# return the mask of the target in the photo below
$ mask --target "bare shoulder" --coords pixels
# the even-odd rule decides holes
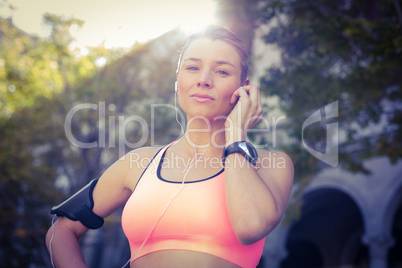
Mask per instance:
[[[118,208],[125,204],[130,196],[144,169],[146,168],[160,148],[150,147],[146,147],[142,148],[136,149],[128,153],[115,162],[102,174],[93,191],[92,196],[94,203],[93,212],[99,216],[105,218]],[[57,221],[57,225],[63,226],[74,233],[79,237],[88,229],[78,221],[72,221],[62,216],[62,219]]]
[[[160,147],[144,147],[135,149],[129,152],[112,164],[104,173],[100,178],[100,182],[103,184],[107,182],[121,188],[125,188],[132,191],[134,188],[141,174],[151,161],[156,153],[160,150]]]
[[[143,172],[147,167],[157,153],[162,147],[142,147],[129,152],[118,161],[123,161],[126,169],[128,169],[128,174],[127,178],[126,183],[127,188],[133,190],[138,180]]]
[[[142,173],[160,148],[148,147],[143,147],[145,148],[136,149],[128,153],[112,164],[103,174],[100,178],[95,188],[94,187],[93,197],[95,205],[93,211],[101,217],[106,217],[120,206],[124,205],[130,196]]]
[[[154,147],[148,146],[146,147],[142,147],[131,151],[126,154],[123,158],[127,158],[127,157],[135,160],[138,158],[152,158],[148,160],[150,161],[155,155],[162,147]]]

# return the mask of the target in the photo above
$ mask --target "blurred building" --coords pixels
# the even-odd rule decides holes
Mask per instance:
[[[315,177],[303,191],[301,212],[300,219],[290,224],[278,226],[267,238],[264,253],[264,267],[276,268],[303,267],[369,267],[373,268],[402,267],[402,163],[394,165],[389,162],[388,158],[376,158],[366,161],[365,165],[372,173],[368,175],[350,173],[339,168],[328,168]]]

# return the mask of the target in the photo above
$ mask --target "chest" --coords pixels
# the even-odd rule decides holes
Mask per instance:
[[[170,236],[195,237],[200,237],[210,240],[225,240],[225,237],[233,235],[228,218],[225,196],[224,177],[224,172],[211,178],[201,181],[183,184],[179,183],[173,183],[160,180],[157,176],[144,176],[125,206],[123,214],[123,227],[126,233],[131,233],[128,235],[129,240],[143,240],[158,222],[152,234],[153,237],[166,237]]]

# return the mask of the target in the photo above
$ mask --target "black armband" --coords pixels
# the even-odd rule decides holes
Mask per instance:
[[[75,221],[79,220],[84,226],[90,229],[98,229],[103,225],[104,221],[101,217],[95,214],[92,210],[94,206],[93,195],[93,190],[95,186],[99,179],[94,179],[84,187],[71,197],[59,205],[52,208],[50,213],[59,216],[65,216],[71,220]]]

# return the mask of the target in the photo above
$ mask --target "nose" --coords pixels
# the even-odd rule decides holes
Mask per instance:
[[[213,84],[213,82],[208,72],[202,72],[199,77],[197,82],[197,86],[203,88],[212,88]]]

